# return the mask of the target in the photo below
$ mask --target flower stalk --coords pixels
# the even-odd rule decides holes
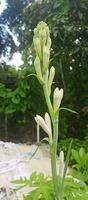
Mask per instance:
[[[38,115],[36,115],[35,119],[36,121],[43,129],[47,134],[48,135],[50,148],[51,162],[52,176],[55,194],[55,200],[64,200],[63,197],[63,190],[61,190],[61,182],[63,175],[63,170],[62,172],[61,169],[63,164],[62,160],[60,161],[61,163],[60,164],[61,168],[59,168],[59,172],[61,171],[62,173],[62,175],[60,176],[58,175],[56,162],[57,152],[57,146],[58,138],[59,130],[58,132],[59,114],[59,110],[60,106],[63,96],[63,89],[56,88],[53,93],[53,103],[52,103],[50,95],[51,95],[51,89],[53,82],[55,74],[55,68],[53,67],[52,66],[49,70],[50,49],[51,47],[51,40],[49,32],[49,29],[46,23],[44,22],[40,22],[34,31],[34,40],[33,38],[35,53],[36,51],[36,56],[34,64],[36,73],[39,78],[43,80],[43,84],[42,85],[46,103],[48,108],[49,114],[47,112],[45,115],[45,119]],[[60,155],[60,159],[62,158],[61,156],[62,154]]]

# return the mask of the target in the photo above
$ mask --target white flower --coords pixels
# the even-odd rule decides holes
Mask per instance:
[[[62,87],[59,91],[59,88],[57,88],[54,90],[53,99],[54,109],[56,112],[59,108],[61,103],[61,101],[63,97],[63,91]]]
[[[50,122],[49,115],[46,115],[45,119],[46,117],[46,122],[40,115],[36,115],[35,120],[37,123],[38,124],[42,127],[43,130],[47,133],[50,138],[52,133],[51,132]],[[47,114],[48,114],[48,113],[47,112]]]

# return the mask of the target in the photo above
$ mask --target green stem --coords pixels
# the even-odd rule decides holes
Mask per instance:
[[[56,163],[56,155],[54,145],[51,147],[51,161],[52,175],[53,181],[55,194],[56,198],[56,200],[60,200],[59,197],[59,193],[58,180],[57,174]]]
[[[60,192],[59,188],[58,179],[57,173],[56,160],[57,145],[58,131],[58,116],[55,116],[53,110],[53,109],[50,98],[48,91],[47,83],[46,82],[43,86],[44,93],[46,101],[50,115],[52,120],[53,128],[53,143],[54,144],[50,145],[51,161],[52,175],[53,180],[54,188],[56,199],[57,200],[62,200],[60,197],[60,193],[58,192]]]
[[[51,103],[48,90],[46,82],[43,86],[43,90],[44,92],[45,98],[48,108],[52,121],[53,121],[53,116],[54,116],[53,112],[53,108]]]
[[[53,125],[54,139],[55,151],[57,154],[57,149],[58,135],[58,131],[59,133],[58,126],[58,115],[54,117]]]

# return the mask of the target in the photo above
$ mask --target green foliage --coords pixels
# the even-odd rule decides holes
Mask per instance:
[[[83,199],[87,200],[88,196],[88,187],[82,182],[78,180],[73,178],[73,177],[68,178],[70,177],[66,178],[65,183],[64,196],[66,200],[83,200]]]
[[[13,97],[13,93],[12,93],[11,89],[6,88],[4,84],[0,84],[0,112],[7,114],[15,112],[15,108],[16,109],[13,105],[13,103],[11,103],[11,98]]]
[[[13,123],[18,123],[20,120],[20,124],[24,124],[23,123],[26,125],[30,120],[30,124],[37,111],[37,113],[43,113],[46,109],[46,107],[44,103],[41,107],[38,107],[38,104],[41,104],[41,101],[44,102],[44,96],[42,92],[41,93],[41,88],[37,80],[36,82],[36,77],[33,76],[34,72],[33,70],[33,66],[27,68],[26,69],[24,65],[20,67],[20,68],[17,72],[15,68],[2,64],[0,68],[0,119],[3,119],[0,122],[3,126],[3,133],[4,131],[4,123],[5,125],[4,118],[7,114],[8,122],[7,124],[8,126],[12,119]],[[4,135],[2,135],[3,137],[4,140]],[[32,76],[31,74],[32,72]],[[36,95],[36,99],[35,97]],[[41,95],[41,99],[40,97]]]
[[[13,182],[16,184],[22,185],[20,186],[22,187],[27,186],[27,185],[31,187],[32,187],[33,190],[27,195],[26,196],[24,195],[23,199],[26,200],[30,199],[31,200],[35,200],[33,199],[40,200],[38,199],[45,200],[54,200],[54,191],[52,181],[50,177],[45,177],[44,174],[40,173],[41,174],[37,174],[37,172],[35,172],[31,174],[30,179],[20,180],[22,179]]]
[[[30,107],[30,98],[28,92],[30,87],[29,86],[28,82],[25,78],[25,75],[24,70],[20,70],[22,71],[18,73],[19,77],[18,78],[18,83],[17,88],[13,90],[8,88],[6,88],[4,84],[0,83],[0,104],[1,112],[7,114],[13,113],[17,111],[25,112],[26,109]]]
[[[79,151],[78,151],[74,149],[72,149],[71,160],[72,158],[73,163],[72,167],[77,170],[76,174],[75,171],[73,173],[78,177],[85,181],[88,181],[88,152],[87,154],[84,148],[80,148]]]
[[[65,154],[65,157],[68,149],[69,143],[70,143],[72,139],[73,143],[72,141],[72,148],[78,151],[80,151],[78,150],[82,147],[85,148],[86,151],[88,151],[88,141],[86,136],[84,139],[85,140],[80,140],[77,138],[68,138],[60,139],[60,141],[58,143],[58,147],[57,152],[59,156],[60,151],[63,150]]]
[[[47,177],[42,174],[43,173],[38,174],[35,172],[33,172],[30,177],[29,179],[22,179],[13,181],[14,184],[18,185],[18,189],[22,188],[23,187],[28,186],[33,189],[32,190],[29,194],[25,195],[23,195],[23,199],[26,200],[44,200],[55,200],[54,191],[54,190],[51,177]],[[82,182],[78,180],[73,178],[74,177],[67,177],[66,179],[65,177],[64,188],[64,196],[65,200],[87,200],[88,196],[88,187]]]

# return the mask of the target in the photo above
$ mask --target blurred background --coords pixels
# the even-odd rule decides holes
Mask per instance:
[[[50,33],[52,41],[51,55],[51,59],[50,66],[54,66],[56,69],[56,74],[52,90],[57,86],[60,88],[64,88],[64,96],[62,106],[72,109],[78,112],[78,115],[64,111],[60,112],[60,128],[59,141],[62,140],[72,138],[82,141],[86,138],[88,139],[88,0],[41,0],[1,0],[0,3],[0,140],[6,141],[23,142],[30,142],[36,141],[36,123],[34,122],[34,118],[37,113],[43,115],[47,110],[42,89],[35,76],[31,76],[31,74],[35,73],[33,64],[34,58],[34,53],[32,39],[33,41],[33,32],[38,22],[45,21],[48,25],[50,29]],[[43,137],[43,133],[41,131],[41,137]]]

